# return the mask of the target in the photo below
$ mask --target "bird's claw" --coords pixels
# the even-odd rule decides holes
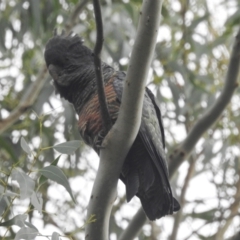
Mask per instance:
[[[97,137],[96,142],[95,144],[96,148],[100,150],[100,149],[104,149],[106,147],[102,146],[102,142],[105,136],[104,132],[102,131],[100,131]]]

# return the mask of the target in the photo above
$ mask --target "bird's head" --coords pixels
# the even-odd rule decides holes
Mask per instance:
[[[75,82],[80,69],[85,68],[93,64],[93,54],[90,49],[83,45],[83,40],[77,35],[65,35],[63,32],[60,36],[55,32],[53,37],[50,39],[46,45],[44,56],[45,60],[48,70],[54,81],[54,84],[59,92],[59,87],[66,87],[70,85],[74,80]]]

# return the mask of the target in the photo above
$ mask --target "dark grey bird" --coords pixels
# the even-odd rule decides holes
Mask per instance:
[[[126,193],[127,201],[130,201],[135,195],[139,197],[143,208],[147,216],[151,221],[179,210],[181,206],[173,196],[168,177],[168,170],[164,148],[165,144],[164,130],[160,111],[150,90],[146,88],[143,105],[140,129],[136,138],[124,162],[119,178],[123,181],[126,186]],[[93,52],[83,44],[82,39],[76,35],[74,36],[56,35],[47,42],[45,53],[45,59],[47,67],[54,81],[55,88],[60,95],[74,105],[75,110],[79,118],[78,126],[80,134],[85,142],[92,147],[99,154],[99,146],[103,138],[103,126],[100,111],[96,81]],[[106,63],[102,63],[102,68],[104,80],[104,85],[110,116],[113,124],[116,121],[121,103],[123,85],[126,75],[123,71],[117,71]]]

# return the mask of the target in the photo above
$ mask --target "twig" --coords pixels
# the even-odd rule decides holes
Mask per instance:
[[[106,98],[104,88],[104,81],[102,71],[101,56],[101,52],[103,44],[104,39],[103,36],[103,26],[102,21],[101,10],[99,2],[99,0],[93,0],[94,9],[96,26],[97,30],[96,39],[96,44],[94,50],[94,61],[96,77],[96,80],[98,92],[98,97],[100,105],[101,115],[104,128],[106,133],[109,131],[112,126],[112,124],[109,112]]]
[[[37,78],[29,87],[23,94],[23,98],[20,101],[19,105],[10,113],[8,117],[0,121],[0,134],[1,134],[14,124],[19,118],[22,114],[23,114],[33,105],[37,98],[39,94],[47,79],[47,67],[43,66]],[[68,22],[65,26],[67,30],[68,33],[74,25],[75,22],[77,17],[82,10],[83,8],[89,0],[83,0],[83,2],[79,3],[69,18]]]
[[[94,184],[88,208],[87,218],[93,214],[96,216],[96,222],[86,226],[85,237],[86,240],[105,240],[109,238],[108,231],[111,209],[116,197],[116,189],[118,180],[124,160],[131,146],[134,141],[139,130],[142,111],[143,97],[144,97],[146,81],[155,46],[160,20],[160,16],[162,1],[158,0],[144,0],[136,38],[131,57],[124,86],[121,106],[117,120],[103,141],[103,147],[100,152],[100,164]]]

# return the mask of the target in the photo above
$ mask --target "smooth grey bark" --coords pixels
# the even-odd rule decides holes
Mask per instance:
[[[136,39],[129,64],[123,93],[122,102],[118,118],[116,122],[104,139],[100,153],[100,164],[94,184],[88,207],[87,220],[94,214],[96,221],[86,226],[85,239],[90,240],[107,240],[109,237],[109,222],[111,210],[116,197],[116,189],[118,180],[124,160],[138,132],[140,125],[142,110],[143,99],[144,95],[146,82],[154,50],[160,21],[162,0],[144,0],[140,17]]]
[[[125,231],[124,230],[118,239],[119,240],[130,240],[135,238],[136,237],[137,237],[146,221],[146,216],[144,211],[142,207],[141,207],[135,215],[133,219],[129,224]]]

